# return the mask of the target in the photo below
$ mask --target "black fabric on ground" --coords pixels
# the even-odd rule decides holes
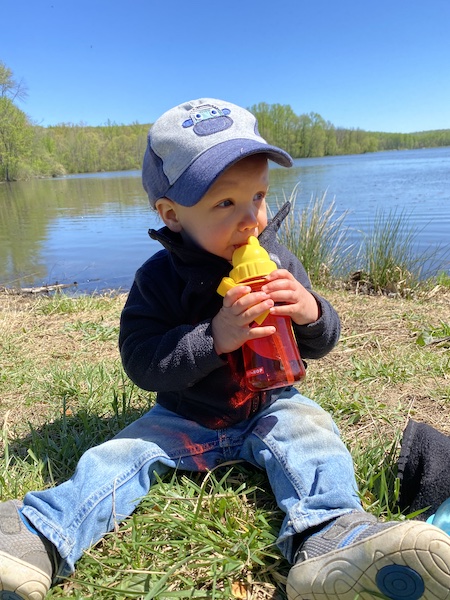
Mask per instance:
[[[400,456],[398,462],[398,476],[401,481],[399,503],[400,508],[411,513],[421,509],[427,508],[427,510],[419,515],[416,519],[425,520],[435,513],[440,504],[450,497],[450,437],[435,429],[428,424],[416,422],[410,419],[403,434]]]

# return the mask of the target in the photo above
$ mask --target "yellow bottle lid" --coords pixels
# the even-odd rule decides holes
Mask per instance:
[[[246,244],[236,249],[233,253],[232,260],[233,268],[230,272],[229,277],[224,277],[218,287],[217,292],[224,297],[230,289],[238,285],[243,284],[252,279],[264,277],[276,269],[277,269],[276,263],[270,259],[266,250],[260,246],[258,239],[254,236],[250,236]],[[254,320],[259,324],[263,324],[262,323],[268,315],[270,311],[266,311]]]
[[[229,277],[237,284],[256,277],[263,277],[274,271],[277,267],[276,263],[270,259],[269,255],[265,249],[260,246],[258,239],[254,236],[250,236],[246,244],[238,248],[233,252],[232,261],[233,269],[229,272]]]

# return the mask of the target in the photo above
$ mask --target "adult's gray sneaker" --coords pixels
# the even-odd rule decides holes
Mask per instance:
[[[43,537],[30,531],[23,522],[18,512],[22,504],[18,501],[13,500],[0,504],[0,600],[42,600],[50,589],[55,561],[56,553],[53,546]]]
[[[437,527],[420,521],[380,522],[373,516],[363,512],[352,512],[337,519],[305,540],[298,550],[295,563],[288,574],[287,593],[289,600],[374,600],[381,598],[392,600],[450,600],[450,537]]]

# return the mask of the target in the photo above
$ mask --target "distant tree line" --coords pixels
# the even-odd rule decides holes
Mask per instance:
[[[66,124],[44,127],[32,123],[28,116],[16,105],[28,95],[23,82],[14,79],[12,71],[0,60],[0,181],[4,181],[78,173],[140,169],[146,142],[146,137],[150,124],[119,125],[109,121],[101,126],[94,127],[83,124]],[[295,158],[315,157],[429,147],[450,146],[450,129],[405,134],[376,132],[336,127],[316,113],[297,115],[289,105],[259,103],[248,108],[258,118],[260,134],[271,143],[284,148]]]
[[[295,158],[319,157],[331,155],[356,154],[388,150],[415,149],[430,147],[450,146],[450,129],[419,132],[406,134],[397,133],[370,132],[359,129],[337,127],[316,113],[297,115],[289,105],[259,103],[248,108],[257,117],[261,135],[271,143],[283,147]]]
[[[41,127],[35,127],[35,134],[39,139],[38,146],[45,149],[46,156],[50,158],[50,163],[59,167],[59,173],[78,173],[140,169],[146,144],[146,138],[149,126],[136,123],[129,125],[118,125],[108,121],[105,125],[97,127],[82,125],[62,124],[45,128]]]

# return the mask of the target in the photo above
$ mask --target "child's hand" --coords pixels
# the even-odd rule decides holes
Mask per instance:
[[[275,332],[275,328],[271,326],[257,327],[250,327],[251,323],[259,316],[274,306],[274,301],[264,292],[251,292],[251,288],[247,286],[236,286],[228,291],[224,298],[222,308],[212,320],[212,331],[215,349],[218,354],[229,353],[241,347],[246,341],[271,335]]]
[[[265,291],[275,305],[270,311],[272,315],[282,315],[291,317],[294,322],[299,325],[305,325],[317,321],[320,316],[320,310],[315,298],[301,283],[296,280],[290,272],[284,269],[278,269],[269,274],[266,278],[267,283],[262,286],[262,291]]]

